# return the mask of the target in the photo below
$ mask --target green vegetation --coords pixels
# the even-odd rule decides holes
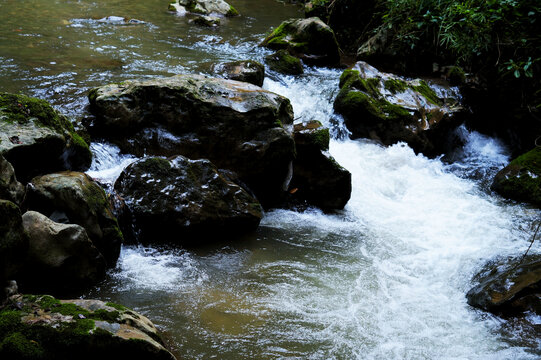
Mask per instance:
[[[434,57],[448,63],[454,63],[471,72],[481,72],[509,83],[520,97],[516,102],[533,103],[539,109],[541,105],[539,72],[541,64],[541,2],[537,0],[469,0],[465,1],[443,0],[382,0],[384,7],[382,15],[382,24],[374,32],[384,29],[390,30],[392,35],[392,45],[399,54],[431,53]]]
[[[443,101],[440,99],[432,88],[430,88],[426,82],[421,80],[419,84],[420,85],[412,86],[412,89],[416,91],[420,94],[424,96],[428,101],[436,105],[441,106],[443,105]]]

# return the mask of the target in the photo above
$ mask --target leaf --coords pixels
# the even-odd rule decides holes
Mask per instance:
[[[517,68],[514,72],[514,75],[516,78],[520,78],[520,72]]]

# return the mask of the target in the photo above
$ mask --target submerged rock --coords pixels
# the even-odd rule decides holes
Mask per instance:
[[[501,315],[516,315],[521,313],[531,311],[541,316],[541,256],[537,255],[530,255],[523,259],[509,259],[505,261],[497,262],[488,264],[475,278],[479,284],[470,290],[466,296],[469,304],[478,308]]]
[[[0,93],[0,152],[13,166],[19,179],[24,182],[37,175],[68,169],[85,170],[90,166],[92,155],[86,142],[74,131],[73,126],[67,118],[56,111],[46,101],[21,95]]]
[[[305,73],[301,62],[299,58],[292,56],[285,50],[279,50],[273,54],[266,56],[265,60],[270,69],[283,74],[292,75],[299,75]]]
[[[0,154],[0,199],[3,199],[11,201],[19,205],[23,198],[25,189],[23,185],[17,181],[14,170],[11,164]]]
[[[214,71],[221,76],[228,79],[250,83],[260,87],[263,85],[265,74],[265,67],[261,63],[251,60],[243,60],[239,61],[236,61],[219,64],[214,67]]]
[[[92,90],[89,95],[92,110],[96,117],[92,128],[95,133],[117,143],[123,151],[141,155],[145,154],[170,156],[180,154],[194,159],[203,158],[211,160],[217,167],[235,171],[252,190],[264,206],[272,206],[283,194],[295,151],[293,138],[287,127],[293,122],[293,111],[288,99],[251,84],[236,81],[210,78],[198,75],[179,75],[174,77],[144,81],[130,81],[105,86]]]
[[[236,9],[223,0],[175,0],[169,4],[169,10],[176,12],[183,15],[188,12],[205,15],[216,14],[230,17],[239,15]]]
[[[491,188],[503,196],[510,199],[532,203],[541,208],[541,148],[537,147],[532,150],[520,156],[513,160],[503,169],[497,173],[493,181]]]
[[[201,15],[193,18],[190,22],[200,26],[213,27],[219,26],[221,22],[220,18],[215,16]]]
[[[342,209],[350,199],[352,187],[351,180],[351,173],[338,164],[329,153],[329,129],[323,127],[319,121],[314,120],[304,124],[295,124],[294,135],[297,152],[297,157],[293,164],[293,176],[290,186],[293,199],[300,199],[325,210]]]
[[[78,225],[56,223],[38,212],[29,211],[22,216],[24,228],[29,237],[28,258],[23,272],[24,276],[21,283],[26,291],[45,291],[66,294],[72,291],[79,291],[96,284],[105,277],[106,261],[90,240],[84,228]]]
[[[120,252],[120,248],[123,238],[116,219],[112,214],[111,206],[103,189],[86,174],[68,171],[46,175],[34,178],[29,185],[25,205],[28,209],[37,211],[58,222],[77,224],[84,228],[92,242],[105,258],[109,267],[113,267],[116,263]]]
[[[150,158],[132,164],[125,169],[115,183],[115,189],[124,199],[131,213],[136,228],[139,232],[139,240],[148,243],[167,242],[183,244],[201,244],[214,237],[220,239],[226,237],[237,236],[256,229],[262,217],[262,210],[258,201],[238,185],[223,177],[209,160],[191,160],[181,155],[169,159],[157,158]]]
[[[300,58],[305,62],[309,64],[334,66],[339,64],[340,60],[339,48],[334,33],[330,27],[316,17],[305,19],[291,19],[285,21],[269,35],[263,41],[259,46],[264,46],[274,50],[286,50],[291,54]]]
[[[400,141],[404,141],[417,152],[421,152],[428,156],[435,156],[444,152],[447,138],[460,122],[460,114],[462,108],[459,102],[459,96],[452,89],[439,86],[431,85],[421,79],[407,80],[395,75],[381,72],[364,62],[357,62],[353,68],[345,71],[340,78],[340,91],[335,101],[334,106],[335,111],[344,117],[345,123],[354,138],[362,137],[377,140],[386,145],[390,145]]]
[[[175,360],[174,356],[166,350],[155,326],[145,317],[121,305],[94,300],[59,300],[47,295],[15,295],[10,298],[9,304],[0,310],[0,359],[22,359],[67,360],[78,359],[87,360],[100,358],[105,359],[142,359]]]
[[[2,284],[7,280],[14,279],[21,268],[25,260],[28,247],[28,239],[27,235],[24,231],[21,214],[19,207],[12,202],[5,200],[0,200],[0,284]]]

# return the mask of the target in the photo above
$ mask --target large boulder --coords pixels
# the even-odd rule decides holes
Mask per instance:
[[[485,267],[474,279],[478,284],[467,293],[466,297],[469,305],[500,315],[517,315],[529,311],[541,315],[541,256],[537,255],[530,255],[524,258],[515,258],[492,262],[486,265]]]
[[[446,150],[447,140],[460,121],[462,107],[458,101],[459,97],[455,89],[434,84],[430,84],[420,79],[408,80],[392,74],[381,72],[363,61],[356,63],[354,67],[345,71],[340,78],[340,90],[334,104],[335,111],[343,116],[346,125],[352,133],[352,137],[357,138],[361,137],[374,139],[386,145],[390,145],[400,141],[404,141],[417,152],[421,152],[428,156],[437,156]]]
[[[251,84],[236,81],[210,78],[198,75],[179,75],[174,77],[142,81],[127,81],[121,84],[112,84],[92,90],[89,95],[92,110],[96,117],[92,126],[94,132],[118,144],[123,151],[141,155],[145,154],[170,156],[180,154],[194,159],[207,158],[218,167],[235,171],[243,181],[249,185],[264,206],[271,206],[282,196],[295,151],[293,138],[288,129],[293,120],[293,111],[288,99]]]
[[[191,160],[180,155],[169,159],[150,158],[129,165],[122,173],[115,183],[115,189],[124,199],[133,219],[133,223],[139,233],[139,240],[145,243],[154,242],[170,242],[182,244],[192,244],[203,243],[209,239],[237,236],[256,229],[262,217],[262,209],[257,200],[241,187],[222,176],[208,160]]]
[[[541,147],[535,147],[534,149],[520,156],[513,160],[504,168],[497,173],[493,181],[491,188],[503,196],[510,199],[532,203],[541,208]]]
[[[334,66],[340,64],[340,56],[338,44],[332,29],[317,17],[303,19],[291,19],[285,21],[269,35],[263,41],[259,46],[264,46],[274,50],[279,50],[283,49],[300,58],[305,62],[309,64]]]
[[[70,121],[51,107],[46,101],[21,95],[0,93],[0,152],[13,166],[19,179],[24,182],[37,175],[68,169],[85,170],[90,166],[92,155],[87,144],[75,131]]]
[[[12,202],[5,200],[0,200],[0,286],[7,280],[14,279],[25,261],[28,247],[28,239],[27,235],[24,231],[20,209]],[[0,298],[3,296],[0,293]]]
[[[86,174],[77,172],[66,171],[42,176],[34,178],[29,185],[24,205],[27,209],[37,211],[58,222],[77,224],[84,228],[90,239],[106,260],[109,267],[114,267],[118,258],[123,237],[117,221],[112,212],[110,203],[103,189]]]
[[[183,15],[187,12],[198,14],[206,15],[213,14],[225,16],[230,17],[239,15],[236,9],[223,0],[175,0],[169,4],[169,10],[177,13]]]
[[[338,164],[329,153],[329,129],[322,126],[319,121],[313,120],[303,124],[296,124],[294,128],[294,135],[297,152],[297,157],[293,164],[293,176],[290,185],[290,191],[293,198],[303,200],[309,204],[314,205],[326,210],[342,209],[350,199],[352,187],[351,182],[351,173]]]
[[[154,325],[145,317],[121,305],[95,300],[59,300],[47,295],[15,295],[10,298],[10,303],[0,311],[0,358],[5,359],[36,360],[66,360],[79,359],[83,360],[100,359],[142,359],[175,360],[174,356],[166,349]]]
[[[243,60],[239,61],[235,61],[218,64],[214,67],[214,71],[221,76],[228,79],[233,80],[251,83],[257,86],[262,86],[264,81],[265,73],[265,67],[260,62],[249,60]]]
[[[0,154],[0,199],[9,200],[19,205],[23,198],[25,190],[23,185],[17,181],[14,170],[11,164]]]
[[[24,228],[29,237],[28,256],[21,283],[25,291],[38,292],[53,292],[57,294],[67,294],[85,289],[97,283],[105,277],[106,261],[89,238],[84,228],[78,225],[57,223],[37,212],[29,211],[22,216]]]

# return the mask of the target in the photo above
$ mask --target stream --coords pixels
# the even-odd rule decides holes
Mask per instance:
[[[233,243],[217,242],[202,248],[123,246],[117,268],[110,270],[104,282],[85,293],[84,297],[121,303],[149,317],[163,333],[165,340],[179,359],[538,359],[541,354],[540,317],[531,316],[525,321],[505,320],[472,308],[466,302],[465,294],[472,286],[472,278],[489,259],[525,253],[533,232],[531,223],[541,215],[538,209],[504,200],[490,192],[490,178],[510,160],[507,148],[497,140],[461,127],[456,131],[466,145],[452,156],[453,162],[416,155],[405,143],[384,147],[367,140],[350,140],[347,129],[332,109],[341,69],[305,68],[305,75],[290,77],[267,71],[264,88],[290,98],[297,122],[318,119],[331,130],[330,154],[352,173],[353,195],[344,210],[328,215],[314,208],[301,212],[277,209],[266,213],[257,232]],[[189,24],[187,18],[167,12],[167,1],[145,0],[114,0],[103,2],[80,0],[0,0],[0,91],[21,93],[45,99],[73,119],[87,116],[87,92],[92,87],[133,78],[147,78],[184,73],[212,74],[213,63],[247,58],[262,61],[269,51],[257,46],[268,31],[287,18],[303,16],[299,7],[272,0],[235,0],[231,2],[243,16],[226,20],[216,30]],[[136,159],[105,142],[92,143],[94,159],[88,174],[105,184],[112,184],[123,168]],[[100,20],[112,15],[138,19],[146,23],[128,26]],[[541,248],[535,245],[530,252],[539,253]]]

